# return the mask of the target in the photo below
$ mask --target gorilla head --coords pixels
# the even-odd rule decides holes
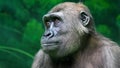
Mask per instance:
[[[67,56],[74,53],[75,51],[76,53],[79,49],[84,47],[85,42],[82,42],[88,40],[87,38],[90,33],[93,33],[94,30],[95,32],[94,28],[92,17],[87,7],[81,3],[75,4],[76,3],[72,3],[66,2],[68,3],[63,3],[56,6],[50,11],[45,15],[44,14],[43,19],[45,27],[45,32],[41,39],[41,44],[43,51],[50,55],[50,56],[55,57],[62,57]]]

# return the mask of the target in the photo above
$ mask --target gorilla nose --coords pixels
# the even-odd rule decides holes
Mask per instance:
[[[50,31],[46,31],[43,36],[47,38],[52,38],[54,36],[54,32],[49,30]]]

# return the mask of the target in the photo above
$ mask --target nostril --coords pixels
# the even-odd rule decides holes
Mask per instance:
[[[49,33],[43,36],[47,36],[46,37],[51,35],[51,33]]]
[[[48,32],[44,32],[46,33],[42,36],[50,38],[54,36],[54,35],[52,31],[46,31]]]

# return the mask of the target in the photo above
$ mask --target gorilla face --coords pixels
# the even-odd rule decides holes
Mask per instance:
[[[45,32],[41,39],[41,44],[43,51],[50,55],[50,56],[55,57],[63,57],[69,55],[67,54],[71,54],[78,50],[82,45],[83,44],[81,44],[85,34],[89,33],[88,28],[86,27],[89,23],[90,19],[90,16],[87,12],[86,14],[86,10],[88,12],[86,7],[83,7],[84,6],[83,4],[67,3],[62,3],[64,4],[60,4],[55,7],[47,14],[43,16],[43,20],[45,27]],[[77,7],[78,9],[75,8]],[[84,8],[84,10],[82,9]],[[79,5],[81,6],[78,6]]]

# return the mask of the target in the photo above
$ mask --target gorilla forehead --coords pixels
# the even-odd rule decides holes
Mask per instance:
[[[52,10],[48,12],[50,13],[63,11],[68,11],[72,12],[72,11],[76,12],[85,11],[89,11],[87,7],[81,3],[74,3],[70,2],[67,2],[59,4],[53,8],[52,9]]]

